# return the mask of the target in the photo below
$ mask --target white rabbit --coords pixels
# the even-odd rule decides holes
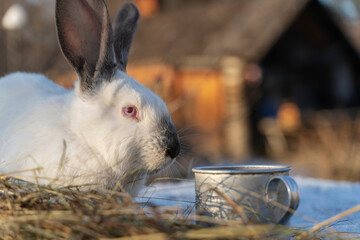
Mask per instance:
[[[41,74],[17,73],[11,74],[0,79],[0,169],[1,173],[17,172],[40,167],[44,168],[38,173],[40,184],[52,183],[60,185],[74,185],[93,184],[98,187],[113,188],[119,182],[125,185],[147,174],[157,172],[172,163],[180,151],[179,138],[165,103],[156,95],[125,73],[129,49],[134,35],[139,17],[138,11],[134,4],[127,3],[119,10],[112,30],[108,12],[104,0],[56,0],[56,23],[59,42],[65,56],[77,73],[79,81],[75,83],[75,90],[67,90],[57,85]],[[13,173],[23,178],[34,176],[34,172]]]

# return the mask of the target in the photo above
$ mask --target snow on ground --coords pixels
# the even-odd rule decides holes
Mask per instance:
[[[319,222],[323,221],[348,209],[360,204],[360,183],[341,182],[317,179],[311,178],[295,177],[295,179],[298,184],[300,191],[300,205],[298,209],[299,213],[306,215]],[[355,232],[360,233],[360,211],[344,218],[333,224],[330,226],[338,231],[351,232]],[[298,216],[293,216],[290,222],[290,226],[309,227],[314,225]]]
[[[303,177],[293,177],[299,186],[300,196],[300,205],[297,211],[300,214],[311,218],[317,222],[321,222],[359,204],[360,204],[360,183],[341,182]],[[153,204],[163,206],[179,206],[183,209],[194,207],[195,196],[194,183],[193,179],[178,183],[157,183],[143,190],[139,195],[138,202],[145,202],[149,201]],[[337,231],[360,233],[360,211],[331,224],[331,228]],[[295,215],[291,219],[289,225],[295,227],[311,227],[315,224],[305,219],[301,216]]]

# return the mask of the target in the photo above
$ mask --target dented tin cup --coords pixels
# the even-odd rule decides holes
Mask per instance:
[[[214,218],[220,220],[241,220],[245,222],[265,223],[270,222],[285,224],[288,222],[294,211],[298,208],[300,197],[297,184],[289,175],[291,167],[284,165],[224,165],[222,166],[207,166],[192,168],[195,176],[196,210],[197,214]],[[240,208],[234,209],[234,202]]]

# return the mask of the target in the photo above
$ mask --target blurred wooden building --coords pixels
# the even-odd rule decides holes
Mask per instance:
[[[164,94],[172,97],[167,101],[177,107],[171,106],[175,120],[179,127],[192,126],[200,131],[194,136],[190,136],[197,151],[208,156],[224,155],[238,160],[264,148],[264,135],[267,130],[261,129],[261,120],[265,118],[277,118],[282,105],[288,103],[279,114],[286,126],[295,126],[306,111],[313,110],[358,107],[360,103],[360,59],[356,48],[342,21],[326,7],[316,0],[246,0],[242,1],[230,0],[221,1],[201,0],[191,1],[183,0],[159,1],[159,9],[153,16],[141,19],[130,58],[132,63],[129,73],[141,81],[150,83],[162,80],[165,90]]]

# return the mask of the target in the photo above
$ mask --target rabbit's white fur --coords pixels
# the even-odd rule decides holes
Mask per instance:
[[[66,90],[39,74],[19,73],[11,74],[0,79],[0,172],[34,178],[37,173],[39,183],[52,183],[60,185],[85,185],[92,184],[98,187],[113,188],[119,183],[132,192],[138,180],[144,178],[145,174],[157,172],[172,162],[181,150],[177,133],[165,103],[156,95],[125,73],[128,54],[139,16],[136,6],[131,3],[125,3],[116,16],[114,34],[104,0],[56,0],[56,17],[58,37],[62,51],[77,73],[79,79],[74,90]],[[40,172],[23,172],[34,168],[43,168]],[[129,107],[137,110],[128,112]]]
[[[47,183],[53,179],[58,178],[56,183],[67,184],[99,184],[105,187],[112,187],[119,181],[129,179],[125,176],[135,170],[143,176],[148,172],[155,172],[161,169],[172,161],[170,157],[165,156],[165,149],[161,148],[165,126],[161,125],[162,119],[171,119],[165,104],[159,97],[121,71],[117,71],[113,81],[103,84],[95,96],[83,96],[79,88],[79,84],[76,84],[75,91],[67,90],[55,84],[42,75],[36,74],[18,73],[12,74],[0,79],[0,135],[1,139],[0,150],[1,172],[11,172],[43,167],[40,173],[40,183]],[[141,121],[137,122],[131,119],[123,117],[121,108],[128,104],[135,104],[138,108]],[[27,172],[27,176],[34,176],[33,172]],[[65,158],[61,159],[65,150]]]

